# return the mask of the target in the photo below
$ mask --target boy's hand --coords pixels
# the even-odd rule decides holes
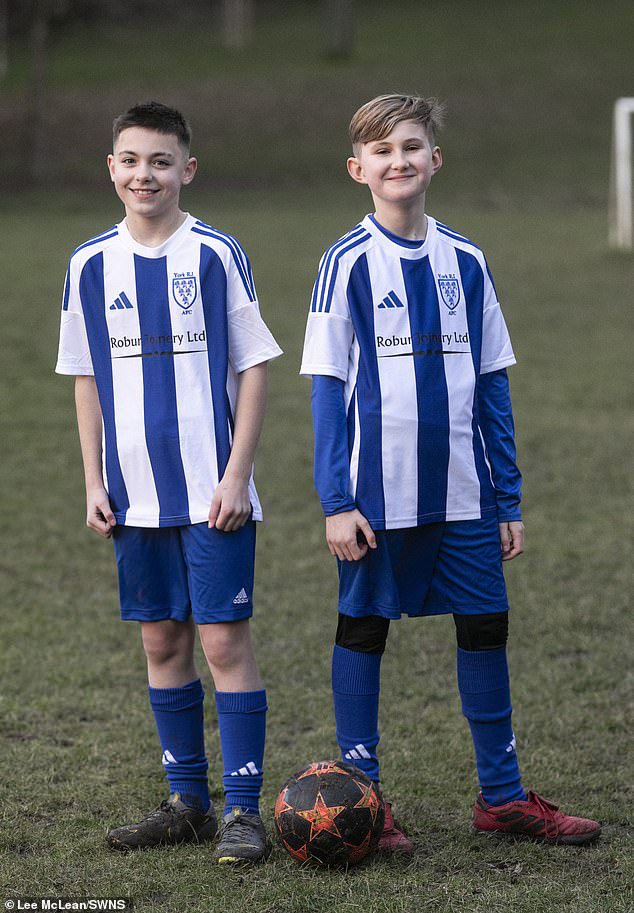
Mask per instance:
[[[98,488],[87,491],[87,517],[86,522],[87,526],[104,538],[111,538],[112,531],[116,524],[116,520],[110,506],[108,494],[104,488]]]
[[[510,521],[499,524],[502,555],[502,561],[508,561],[522,554],[524,550],[524,524],[520,521]]]
[[[326,518],[326,540],[331,554],[341,560],[352,561],[358,561],[366,555],[369,547],[375,549],[377,545],[374,533],[366,518],[357,509],[330,516]]]
[[[235,531],[239,529],[250,519],[252,511],[248,490],[248,483],[241,479],[229,477],[225,475],[216,488],[211,503],[208,520],[208,527],[227,532]]]

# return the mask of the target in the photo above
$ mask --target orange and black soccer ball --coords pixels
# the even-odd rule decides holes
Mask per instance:
[[[313,763],[289,778],[279,793],[275,807],[275,824],[280,843],[294,860],[329,866],[354,864],[360,861],[376,848],[383,829],[384,813],[382,801],[372,780],[357,768],[342,761],[324,761]]]

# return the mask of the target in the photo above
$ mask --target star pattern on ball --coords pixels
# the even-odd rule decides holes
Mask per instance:
[[[354,806],[354,808],[368,808],[372,817],[373,824],[381,806],[381,801],[373,785],[371,784],[364,784],[355,779],[355,782],[363,794],[361,798]]]
[[[362,842],[357,846],[345,843],[345,845],[351,848],[348,858],[348,863],[356,863],[365,857],[368,853],[370,849],[370,844],[372,833],[368,831],[368,833]]]
[[[342,837],[334,820],[338,814],[344,810],[346,806],[327,806],[320,792],[318,792],[313,808],[303,811],[297,813],[311,824],[310,839],[311,841],[316,835],[326,831],[338,837]]]
[[[285,840],[283,840],[284,845],[291,856],[298,861],[302,862],[306,862],[308,858],[308,850],[306,844],[303,845],[299,848],[294,848]]]
[[[275,815],[276,817],[288,811],[292,811],[292,806],[286,802],[286,798],[288,790],[286,789],[278,795],[275,805]]]
[[[331,772],[342,773],[341,767],[337,761],[333,761],[329,762],[316,762],[312,764],[304,771],[295,778],[299,781],[304,778],[316,775],[317,774],[323,774]]]

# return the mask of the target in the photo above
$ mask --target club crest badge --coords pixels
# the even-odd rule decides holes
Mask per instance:
[[[197,295],[197,280],[195,276],[186,276],[172,279],[172,290],[173,296],[177,304],[184,310],[189,310],[195,302]]]
[[[448,276],[438,276],[438,285],[444,303],[450,312],[454,312],[460,301],[460,288],[457,277],[450,275]]]

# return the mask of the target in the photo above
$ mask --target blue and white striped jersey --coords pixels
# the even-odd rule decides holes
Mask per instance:
[[[175,233],[159,247],[149,249],[133,240],[124,221],[79,247],[71,257],[64,290],[57,373],[95,376],[103,419],[104,480],[118,524],[151,527],[191,524],[207,520],[213,493],[224,472],[230,454],[238,373],[282,353],[260,315],[249,260],[237,240],[189,216]],[[254,520],[263,518],[252,477],[249,488]]]
[[[384,230],[372,216],[366,216],[361,223],[327,250],[322,259],[312,297],[300,374],[334,376],[345,383],[345,405],[347,418],[350,496],[375,529],[405,528],[436,521],[474,519],[497,514],[496,497],[478,416],[477,384],[479,375],[499,370],[516,363],[509,337],[483,253],[472,243],[429,216],[425,242],[408,242]]]

